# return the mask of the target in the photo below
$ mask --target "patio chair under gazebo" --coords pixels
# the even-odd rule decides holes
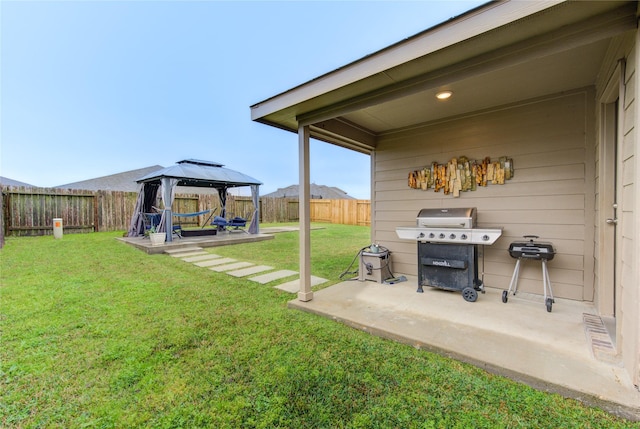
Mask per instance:
[[[251,190],[254,210],[248,230],[249,234],[259,234],[259,186],[263,183],[242,173],[225,168],[223,164],[208,161],[190,159],[180,161],[174,165],[151,173],[137,180],[140,185],[140,190],[128,232],[128,237],[135,237],[144,235],[144,214],[152,211],[160,186],[162,190],[162,197],[163,205],[161,222],[156,231],[167,232],[167,242],[172,241],[172,206],[174,199],[176,186],[183,186],[213,188],[217,189],[220,200],[222,206],[220,216],[225,217],[227,193],[229,188],[249,186]]]

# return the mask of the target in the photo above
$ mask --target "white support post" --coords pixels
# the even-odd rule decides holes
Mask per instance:
[[[299,222],[300,226],[299,247],[300,289],[298,293],[298,300],[307,302],[313,299],[313,293],[311,289],[311,267],[310,258],[311,254],[310,243],[310,177],[309,170],[310,166],[309,157],[309,144],[310,132],[308,126],[300,126],[298,130],[299,144]]]

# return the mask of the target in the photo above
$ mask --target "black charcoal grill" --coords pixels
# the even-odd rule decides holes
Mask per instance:
[[[476,208],[451,208],[447,209],[422,209],[418,215],[415,227],[396,227],[396,234],[402,239],[416,240],[418,244],[418,287],[417,292],[423,293],[423,285],[453,291],[461,291],[463,297],[466,301],[473,302],[477,300],[477,291],[484,292],[482,280],[478,277],[478,245],[492,245],[502,234],[502,228],[488,229],[475,228],[477,213]]]
[[[529,259],[550,261],[554,258],[555,252],[553,245],[549,242],[537,242],[533,240],[538,238],[538,236],[531,235],[527,235],[523,237],[529,241],[518,241],[510,243],[509,252],[511,257],[518,259]]]
[[[515,295],[517,291],[517,283],[522,260],[540,260],[542,263],[542,269],[544,296],[544,301],[548,312],[552,312],[552,305],[555,301],[554,300],[546,262],[552,260],[555,254],[555,249],[552,243],[535,241],[534,240],[540,237],[533,235],[524,235],[525,241],[520,241],[512,242],[509,247],[509,255],[517,260],[513,275],[508,290],[503,291],[502,298],[503,303],[507,303],[509,294]]]

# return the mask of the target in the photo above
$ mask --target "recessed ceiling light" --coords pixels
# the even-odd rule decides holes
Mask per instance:
[[[436,96],[439,100],[445,100],[451,97],[453,93],[452,94],[452,91],[445,90],[447,91],[442,91],[437,93]]]

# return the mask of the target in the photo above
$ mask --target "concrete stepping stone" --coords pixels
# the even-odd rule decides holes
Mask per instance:
[[[217,258],[199,262],[195,262],[194,265],[201,267],[212,267],[210,266],[229,264],[237,261],[237,260],[230,258]]]
[[[204,251],[201,247],[195,246],[191,246],[187,247],[183,247],[175,249],[168,249],[163,252],[172,256],[179,256],[183,255],[187,253],[201,252],[205,252]]]
[[[203,255],[207,253],[204,251],[195,251],[191,252],[187,252],[176,254],[169,255],[175,258],[180,258],[192,256],[201,255]]]
[[[296,279],[289,282],[278,285],[273,287],[292,293],[297,293],[300,289],[300,279]],[[311,287],[327,282],[329,280],[315,276],[311,276]]]
[[[249,262],[236,262],[236,263],[221,265],[214,266],[209,269],[218,272],[230,271],[231,270],[253,266],[253,264]]]
[[[188,262],[196,262],[208,260],[213,259],[220,258],[220,256],[215,254],[207,253],[203,254],[202,254],[194,256],[183,258],[183,261]]]
[[[232,271],[226,273],[230,275],[236,277],[243,277],[274,269],[273,267],[264,265],[253,266],[248,268]]]
[[[295,271],[287,270],[281,270],[270,273],[265,274],[258,276],[249,278],[249,280],[263,284],[265,284],[278,279],[291,276],[299,273]]]

